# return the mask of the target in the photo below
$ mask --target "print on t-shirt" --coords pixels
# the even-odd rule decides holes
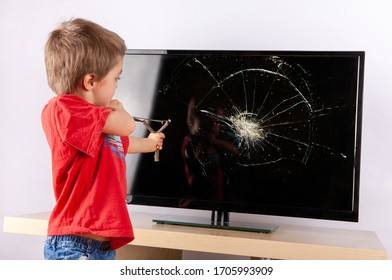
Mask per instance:
[[[107,134],[104,140],[103,146],[109,146],[114,156],[123,160],[124,162],[125,160],[124,150],[123,147],[122,142],[120,136],[113,135],[109,134]]]

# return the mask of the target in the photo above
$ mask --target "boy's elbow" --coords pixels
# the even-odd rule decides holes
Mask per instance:
[[[134,121],[133,117],[124,111],[119,114],[110,114],[107,120],[103,130],[104,133],[116,135],[121,136],[127,136],[132,133],[133,133],[136,127],[135,121]]]
[[[118,133],[114,133],[112,134],[116,134],[119,136],[127,136],[131,134],[135,131],[136,125],[134,119],[130,116],[128,117],[130,118],[121,125],[119,122],[117,129],[116,127],[116,132]]]
[[[124,130],[121,136],[127,136],[131,134],[135,131],[136,126],[134,121],[133,118],[129,125],[124,126]]]

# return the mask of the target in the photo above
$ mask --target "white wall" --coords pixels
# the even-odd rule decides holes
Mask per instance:
[[[108,0],[104,1],[80,0],[55,1],[50,0],[0,0],[0,126],[2,134],[0,149],[0,225],[4,216],[50,210],[53,204],[51,183],[49,151],[40,124],[40,112],[47,100],[53,96],[47,85],[43,60],[43,48],[48,34],[61,20],[76,17],[87,18],[119,33],[126,41],[129,48],[180,49],[245,49],[268,50],[366,50],[361,188],[359,224],[302,219],[274,218],[277,222],[375,231],[392,257],[392,182],[390,157],[392,153],[391,136],[392,113],[390,107],[392,103],[391,84],[392,18],[389,13],[389,1],[333,0],[324,1],[304,0],[293,1],[289,0],[152,0],[134,1]],[[0,233],[0,259],[42,259],[42,245],[44,238],[38,237]],[[244,219],[253,220],[257,218],[245,216]],[[270,221],[272,217],[258,217]]]

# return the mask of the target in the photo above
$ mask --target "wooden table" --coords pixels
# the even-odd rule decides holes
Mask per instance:
[[[316,260],[327,259],[348,259],[352,260],[359,259],[387,259],[387,253],[374,232],[291,225],[281,225],[272,233],[260,233],[229,230],[158,224],[151,222],[155,218],[159,218],[160,214],[142,213],[132,213],[131,214],[136,239],[129,245],[125,246],[117,252],[118,259],[181,259],[183,250],[244,256],[254,258]],[[49,213],[37,213],[24,215],[4,217],[3,232],[25,234],[44,236],[46,232]]]

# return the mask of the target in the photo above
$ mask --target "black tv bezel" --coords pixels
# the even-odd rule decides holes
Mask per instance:
[[[338,57],[357,57],[358,63],[356,118],[356,124],[354,158],[354,176],[353,180],[354,184],[353,189],[352,205],[353,207],[351,211],[317,209],[313,208],[287,207],[268,205],[262,207],[258,206],[257,212],[249,209],[236,206],[233,212],[230,205],[226,205],[225,211],[248,214],[289,217],[352,222],[359,222],[360,178],[361,149],[363,98],[364,83],[365,51],[324,51],[290,50],[286,51],[250,50],[180,50],[170,49],[166,50],[158,49],[128,49],[125,55],[212,55],[216,54],[223,55],[266,56],[305,56],[309,57],[313,56]],[[187,209],[215,211],[219,209],[212,209],[209,207],[187,208],[182,208],[175,206],[180,198],[175,198],[159,196],[147,196],[130,194],[128,187],[127,194],[127,204],[161,207],[168,207],[174,209]]]

